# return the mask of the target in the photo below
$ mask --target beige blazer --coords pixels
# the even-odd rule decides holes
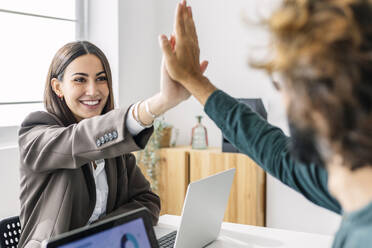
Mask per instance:
[[[126,109],[117,109],[103,115],[83,120],[77,124],[64,127],[58,117],[46,112],[35,112],[26,117],[19,132],[20,166],[20,184],[21,192],[20,196],[21,208],[20,218],[22,226],[22,232],[18,247],[39,248],[42,241],[54,236],[86,225],[94,209],[96,201],[95,183],[92,172],[92,167],[88,163],[92,161],[104,158],[106,163],[105,168],[109,189],[107,205],[106,218],[144,206],[148,209],[152,217],[153,224],[157,223],[160,210],[160,198],[151,191],[149,183],[136,165],[135,157],[129,153],[144,148],[153,131],[153,128],[146,129],[133,138],[125,126]]]

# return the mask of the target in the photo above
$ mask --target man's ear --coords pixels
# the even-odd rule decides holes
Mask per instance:
[[[61,98],[63,97],[62,86],[62,82],[57,79],[58,78],[53,78],[51,81],[51,86],[56,95]]]

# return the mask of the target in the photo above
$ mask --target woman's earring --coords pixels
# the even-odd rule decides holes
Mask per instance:
[[[58,95],[58,97],[59,97],[62,102],[63,100],[63,95]]]

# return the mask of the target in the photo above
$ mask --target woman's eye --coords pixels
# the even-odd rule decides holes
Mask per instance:
[[[74,78],[74,81],[78,82],[82,82],[80,83],[85,82],[85,78],[81,77],[77,77],[79,78]]]
[[[98,81],[107,81],[107,77],[105,76],[100,76],[102,77],[98,77],[97,80]]]

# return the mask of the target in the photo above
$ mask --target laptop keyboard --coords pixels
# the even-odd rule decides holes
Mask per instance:
[[[174,246],[176,236],[177,232],[178,231],[174,231],[162,237],[158,240],[159,246],[161,248],[173,248]]]

